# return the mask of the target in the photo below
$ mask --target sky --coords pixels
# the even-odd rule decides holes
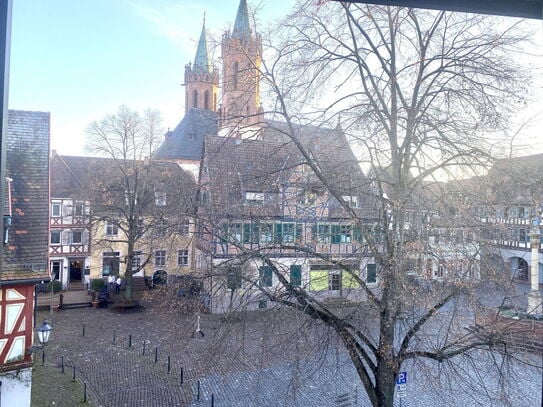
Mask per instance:
[[[162,114],[165,128],[176,126],[184,114],[184,89],[182,85],[185,65],[193,60],[201,30],[204,11],[209,34],[219,36],[233,24],[240,0],[13,0],[9,100],[9,109],[46,111],[51,113],[51,148],[64,155],[85,155],[85,130],[89,123],[117,110],[122,103],[141,112],[146,108],[158,109]],[[259,12],[264,24],[287,14],[295,0],[264,0]]]
[[[208,35],[220,38],[221,34],[232,26],[240,0],[13,0],[10,73],[9,108],[51,112],[51,148],[64,155],[85,155],[85,130],[89,123],[117,110],[122,103],[141,112],[146,108],[158,109],[162,114],[165,129],[175,127],[184,115],[184,90],[182,86],[185,64],[193,61],[205,11]],[[543,137],[540,131],[543,120],[543,104],[536,104],[519,116],[518,121],[538,115],[515,141],[519,146],[519,155],[543,152]],[[296,0],[261,0],[259,14],[262,26],[289,13]],[[537,32],[536,44],[543,44],[543,27],[540,21],[527,22]],[[543,84],[539,83],[535,91],[543,101]],[[521,125],[513,124],[512,132]]]

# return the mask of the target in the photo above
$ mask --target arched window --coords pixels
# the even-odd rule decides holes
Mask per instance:
[[[206,90],[204,94],[204,108],[205,110],[209,110],[209,91]]]
[[[214,112],[216,110],[217,102],[217,94],[218,93],[214,92],[213,99],[213,108]]]
[[[194,90],[193,93],[193,102],[192,106],[195,108],[199,107],[198,106],[198,95],[197,90]]]
[[[233,76],[232,80],[233,86],[233,90],[237,90],[238,86],[238,73],[239,69],[238,62],[235,62],[233,68]]]

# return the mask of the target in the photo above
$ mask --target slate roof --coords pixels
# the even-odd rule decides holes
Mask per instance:
[[[6,143],[6,176],[12,179],[12,224],[9,230],[8,244],[4,246],[4,253],[1,278],[3,282],[18,280],[33,280],[38,281],[48,279],[49,203],[49,150],[50,114],[45,112],[38,112],[11,110],[8,113],[8,121]]]
[[[305,162],[304,158],[295,144],[284,135],[285,124],[280,122],[268,122],[268,126],[262,130],[262,139],[256,140],[227,138],[212,136],[206,137],[202,180],[209,176],[209,182],[205,187],[209,192],[209,209],[219,214],[236,216],[247,215],[247,209],[242,206],[245,192],[278,193],[292,178],[293,172],[297,166]],[[361,169],[341,129],[325,129],[308,126],[296,126],[295,131],[298,139],[317,163],[332,185],[345,195],[355,195],[359,197],[359,202],[369,203],[367,197],[363,197],[363,192],[369,188],[368,182]],[[280,197],[276,197],[276,203],[250,208],[251,214],[262,216],[281,216]],[[345,217],[346,213],[341,208],[331,209],[331,217]],[[311,188],[318,190],[323,186],[313,177]],[[365,205],[368,212],[364,215],[369,216],[371,210]]]
[[[199,71],[211,73],[212,71],[208,56],[207,43],[205,25],[205,21],[204,19],[201,35],[199,40],[194,62],[194,69]]]
[[[166,133],[165,139],[161,145],[154,154],[154,158],[161,159],[177,159],[200,160],[202,156],[202,151],[204,138],[209,135],[216,135],[218,131],[218,113],[207,110],[191,108],[186,114],[174,130]]]
[[[123,205],[125,197],[118,163],[112,158],[72,156],[62,156],[54,154],[51,160],[51,198],[70,198],[87,200],[96,205],[103,204],[107,206]],[[152,181],[146,191],[150,200],[154,202],[154,192],[155,186],[165,191],[171,199],[167,199],[168,204],[176,205],[175,209],[190,210],[194,203],[196,190],[195,183],[191,176],[175,163],[167,162],[150,161],[150,176],[146,177]],[[147,210],[153,210],[153,205],[148,205]],[[127,168],[130,170],[131,165],[129,161]],[[111,198],[120,202],[112,202]],[[143,162],[136,165],[144,166]]]
[[[240,0],[240,4],[239,4],[234,25],[232,32],[232,38],[236,38],[242,40],[247,40],[251,39],[252,33],[250,26],[248,8],[246,0]]]

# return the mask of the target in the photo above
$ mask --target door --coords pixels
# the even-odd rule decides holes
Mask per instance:
[[[82,272],[83,264],[82,260],[70,260],[69,263],[69,281],[72,282],[81,282],[82,280]]]

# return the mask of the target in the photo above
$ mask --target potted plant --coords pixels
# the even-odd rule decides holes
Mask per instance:
[[[91,302],[93,307],[97,307],[98,303],[97,295],[100,290],[105,286],[105,282],[104,280],[100,278],[101,279],[92,279],[90,283],[90,288]]]

